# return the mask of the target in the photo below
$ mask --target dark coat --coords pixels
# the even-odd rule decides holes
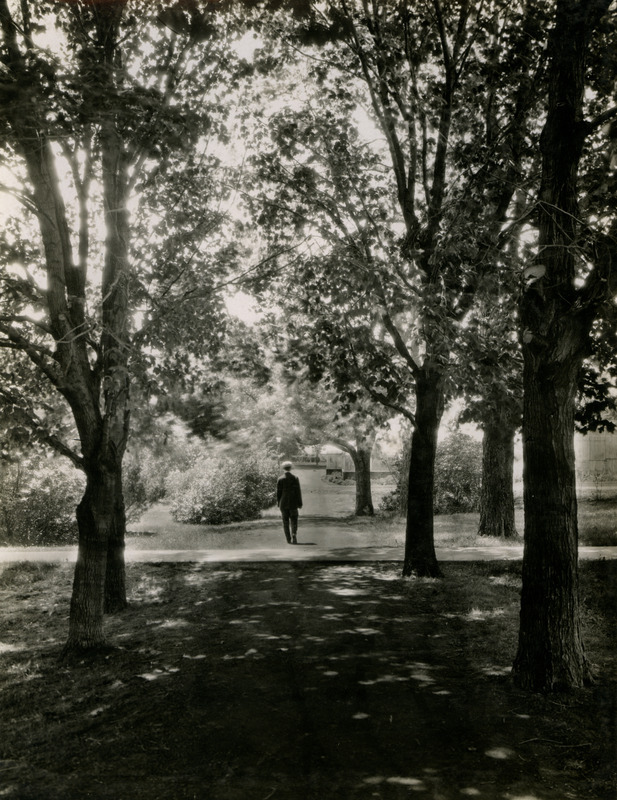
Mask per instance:
[[[293,510],[302,508],[302,498],[299,479],[288,470],[280,476],[277,482],[277,504],[281,510]]]

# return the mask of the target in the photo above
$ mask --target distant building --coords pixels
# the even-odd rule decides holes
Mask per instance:
[[[325,453],[326,465],[326,475],[339,474],[345,479],[355,477],[355,467],[351,456],[347,453],[339,450],[335,452],[334,448],[329,448],[329,452]],[[378,457],[374,456],[371,459],[371,477],[379,477],[391,474],[391,467]]]
[[[575,464],[577,486],[581,489],[585,486],[608,484],[617,482],[617,433],[597,432],[583,434],[576,432],[574,436]],[[523,478],[523,467],[522,444],[519,438],[515,446],[515,455],[514,474],[515,482],[521,482]]]
[[[576,478],[581,482],[608,482],[617,481],[617,434],[605,432],[591,432],[584,435],[576,433],[575,438]]]

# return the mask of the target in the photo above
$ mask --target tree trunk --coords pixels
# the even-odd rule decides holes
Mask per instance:
[[[480,518],[478,535],[508,538],[513,538],[517,536],[515,524],[514,505],[513,473],[515,428],[498,418],[484,425],[482,472],[482,482],[480,502]]]
[[[79,536],[78,553],[75,569],[70,609],[68,638],[65,647],[65,653],[97,648],[104,644],[103,623],[108,544],[113,520],[115,501],[115,478],[101,470],[97,469],[88,471],[86,489],[77,510]]]
[[[122,482],[122,462],[128,437],[130,412],[129,398],[130,384],[128,368],[129,334],[128,330],[129,260],[130,225],[127,204],[129,192],[128,154],[118,121],[112,114],[107,113],[102,117],[100,130],[103,195],[107,233],[102,281],[103,298],[102,305],[103,330],[101,338],[103,373],[104,424],[101,445],[103,455],[113,470],[113,498],[112,515],[107,542],[107,556],[104,604],[106,612],[114,612],[126,608],[124,547],[126,520]],[[108,43],[102,47],[102,61],[106,67],[104,87],[111,87],[122,80],[121,74],[116,78],[114,74],[118,51],[118,30],[125,0],[109,10],[106,15],[100,14],[98,24],[101,41]]]
[[[364,442],[357,445],[355,449],[349,450],[354,464],[356,481],[355,512],[355,516],[373,516],[374,510],[372,498],[371,481],[371,464],[372,442],[369,443]]]
[[[582,297],[576,286],[582,232],[579,221],[577,178],[580,159],[588,131],[583,116],[587,52],[594,29],[611,0],[558,0],[555,25],[549,40],[549,92],[548,113],[540,142],[543,160],[538,210],[539,255],[521,301],[524,402],[523,420],[525,539],[518,650],[513,667],[513,678],[520,687],[540,691],[581,687],[591,676],[581,638],[578,592],[578,541],[574,451],[574,407],[579,371],[584,357],[588,354],[589,335],[595,314],[606,294],[591,299]]]
[[[409,482],[412,442],[411,441],[411,435],[404,441],[400,471],[398,482],[399,502],[399,516],[406,516],[408,508],[408,500]]]
[[[116,478],[115,501],[108,543],[105,584],[104,607],[105,613],[116,613],[127,608],[125,566],[124,556],[125,546],[126,517],[122,485],[122,474],[120,470]]]
[[[415,424],[412,437],[409,477],[407,519],[403,576],[415,575],[428,577],[441,577],[441,572],[435,555],[433,517],[434,473],[438,431],[444,407],[444,399],[441,376],[424,372],[416,379],[416,401]]]
[[[588,680],[590,674],[581,639],[578,596],[577,527],[577,507],[574,464],[574,396],[576,389],[576,369],[569,363],[558,365],[537,364],[527,356],[525,369],[524,432],[524,465],[525,541],[518,650],[513,669],[515,682],[523,688],[540,691],[580,687]]]

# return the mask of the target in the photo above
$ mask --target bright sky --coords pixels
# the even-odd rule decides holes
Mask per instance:
[[[225,298],[225,303],[230,314],[250,325],[258,321],[261,316],[260,312],[257,308],[254,299],[240,290],[233,295]]]

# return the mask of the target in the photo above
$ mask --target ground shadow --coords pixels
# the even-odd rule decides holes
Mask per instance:
[[[0,722],[3,795],[17,800],[128,797],[134,800],[263,800],[408,800],[410,796],[455,800],[465,796],[489,800],[561,800],[565,797],[613,798],[615,680],[614,627],[616,597],[600,589],[617,578],[615,561],[581,565],[588,656],[604,668],[596,687],[556,698],[524,694],[508,678],[515,648],[520,589],[520,565],[511,562],[448,564],[446,580],[404,580],[392,563],[318,564],[300,561],[255,564],[129,564],[130,605],[127,612],[107,619],[108,638],[118,646],[103,659],[60,668],[44,651],[65,636],[65,614],[57,599],[70,593],[71,566],[14,568],[3,573],[0,630],[4,630],[0,682],[4,710]]]

